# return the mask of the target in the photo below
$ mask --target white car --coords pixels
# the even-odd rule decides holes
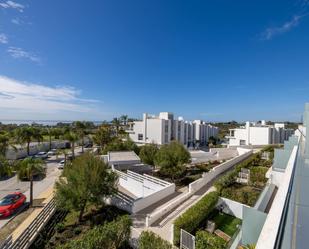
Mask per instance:
[[[36,154],[35,157],[36,158],[47,159],[48,156],[46,152],[40,152]]]
[[[55,149],[53,149],[47,152],[48,157],[49,156],[57,155],[56,154],[57,150]]]
[[[65,164],[65,160],[61,160],[63,161],[60,161],[58,165],[58,169],[63,169]]]

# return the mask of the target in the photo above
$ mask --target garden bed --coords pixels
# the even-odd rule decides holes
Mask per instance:
[[[253,186],[240,184],[238,183],[234,183],[229,186],[229,187],[221,189],[221,195],[219,196],[226,198],[242,203],[249,206],[254,206],[259,197],[259,196],[262,191],[262,189],[257,188]]]
[[[216,208],[209,216],[208,219],[209,220],[213,221],[216,225],[216,229],[218,229],[220,230],[231,237],[232,237],[237,230],[238,230],[238,226],[242,223],[241,219],[238,218],[224,213],[219,212]]]

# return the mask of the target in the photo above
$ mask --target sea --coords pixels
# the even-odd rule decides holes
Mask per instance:
[[[58,124],[56,123],[67,123],[69,124],[75,121],[63,120],[0,120],[0,123],[5,124],[15,124],[17,125],[26,124],[30,125],[36,123],[34,124],[38,124],[46,126],[54,126]],[[96,125],[99,125],[103,123],[103,121],[89,121],[92,122]]]

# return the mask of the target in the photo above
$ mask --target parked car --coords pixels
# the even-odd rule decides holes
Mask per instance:
[[[26,200],[26,196],[20,192],[16,192],[6,196],[2,199],[0,201],[0,216],[1,218],[10,216],[10,215],[14,214],[17,210],[19,208],[25,204]]]
[[[57,149],[53,149],[47,152],[48,157],[49,156],[51,156],[56,155],[57,151]]]
[[[48,154],[45,152],[40,152],[36,154],[35,157],[36,158],[47,159],[48,158]]]
[[[61,160],[63,161],[60,161],[58,165],[58,169],[63,169],[65,164],[65,160]]]

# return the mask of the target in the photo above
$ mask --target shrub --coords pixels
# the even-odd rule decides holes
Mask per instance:
[[[126,215],[121,217],[116,220],[94,228],[90,230],[80,237],[79,239],[73,240],[63,245],[58,246],[57,249],[91,249],[104,248],[113,249],[122,248],[120,247],[126,244],[129,239],[130,235],[130,231],[131,221],[129,216]]]
[[[226,248],[226,244],[225,240],[215,235],[209,233],[205,231],[198,231],[196,234],[196,249],[224,249]]]
[[[250,168],[250,184],[257,187],[262,187],[264,186],[267,179],[265,176],[265,175],[268,170],[268,168],[267,167],[257,166],[258,167],[254,167]]]
[[[150,231],[143,231],[139,239],[138,246],[139,249],[171,249],[173,248],[171,244],[167,241],[158,236],[154,233]]]
[[[154,160],[155,156],[159,149],[158,149],[157,145],[153,144],[149,144],[149,145],[142,146],[140,150],[140,154],[139,155],[143,163],[151,165],[154,165]]]
[[[214,191],[214,192],[209,193],[206,195],[199,201],[194,205],[188,209],[188,210],[175,220],[174,225],[174,244],[178,245],[180,241],[180,229],[183,229],[190,233],[192,233],[197,229],[198,229],[201,223],[205,220],[215,207],[218,201],[219,196],[218,192]]]

